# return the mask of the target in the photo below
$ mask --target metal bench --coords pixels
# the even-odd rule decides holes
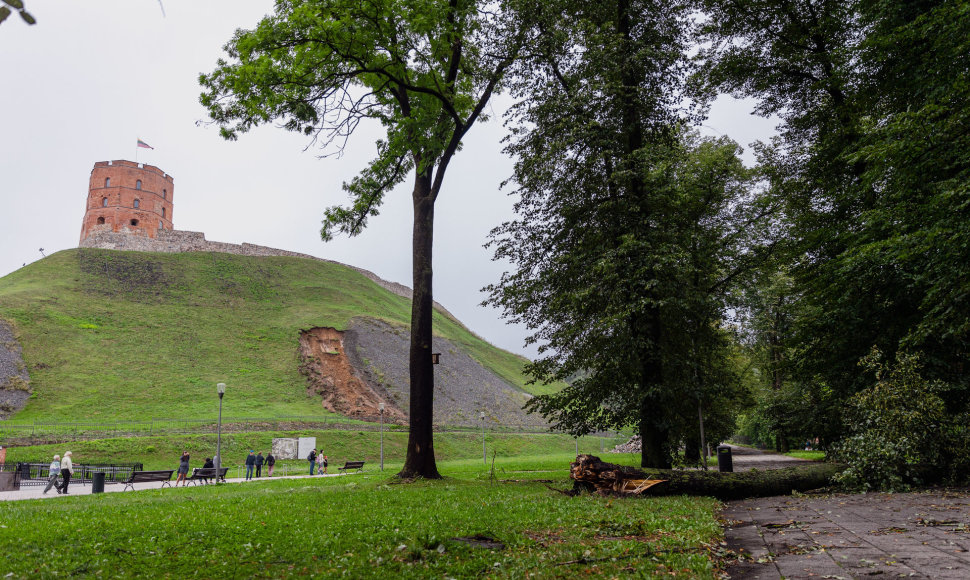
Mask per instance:
[[[364,461],[346,461],[343,467],[339,467],[338,470],[356,470],[361,473],[363,467],[365,463]]]
[[[229,467],[218,468],[218,475],[217,472],[217,468],[214,467],[210,468],[193,468],[192,474],[184,481],[195,483],[201,481],[207,484],[209,479],[216,479],[225,482],[225,478],[228,471]]]
[[[175,470],[159,470],[157,471],[133,471],[131,476],[127,479],[122,481],[124,485],[123,491],[129,488],[133,489],[133,483],[154,482],[159,481],[163,482],[162,487],[171,486],[171,477]]]

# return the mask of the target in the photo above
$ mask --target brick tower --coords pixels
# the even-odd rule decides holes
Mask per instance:
[[[154,238],[160,229],[173,229],[172,215],[173,211],[174,183],[172,177],[156,167],[123,160],[96,162],[91,174],[87,202],[80,238],[81,243],[90,235],[103,231],[124,233]]]

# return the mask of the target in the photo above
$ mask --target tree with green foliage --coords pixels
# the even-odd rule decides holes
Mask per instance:
[[[758,112],[781,117],[780,136],[771,149],[773,187],[783,200],[790,231],[786,260],[800,305],[792,326],[792,375],[801,394],[823,394],[829,402],[819,435],[830,441],[842,436],[843,420],[839,404],[874,383],[871,366],[860,372],[857,362],[875,346],[892,358],[898,350],[924,352],[925,376],[947,383],[940,393],[951,412],[962,412],[970,402],[970,380],[964,371],[970,350],[970,327],[966,316],[970,257],[965,240],[970,177],[970,84],[968,78],[970,3],[958,1],[809,0],[705,0],[700,3],[708,16],[702,27],[705,48],[697,84],[712,94],[722,91],[759,100]]]
[[[684,5],[661,2],[563,2],[546,2],[537,21],[542,33],[515,90],[520,102],[512,111],[513,136],[507,151],[517,159],[514,177],[518,218],[495,229],[491,236],[496,258],[509,260],[517,269],[489,288],[489,303],[503,308],[506,318],[526,324],[533,332],[527,342],[539,344],[541,357],[527,369],[540,382],[571,379],[562,392],[533,398],[527,406],[553,420],[557,428],[577,435],[603,428],[635,425],[641,435],[643,467],[669,467],[685,421],[696,426],[698,405],[713,394],[710,377],[724,375],[717,361],[723,348],[717,301],[733,256],[747,230],[737,228],[750,175],[739,162],[737,145],[725,140],[702,140],[683,129],[680,109],[688,14]]]
[[[227,140],[256,126],[279,120],[284,128],[310,137],[337,151],[362,121],[379,121],[386,136],[377,143],[377,158],[344,188],[351,196],[352,206],[328,208],[321,235],[327,241],[338,231],[353,236],[361,232],[370,216],[376,215],[386,193],[413,173],[413,289],[410,356],[410,432],[406,462],[399,476],[439,478],[433,452],[432,261],[434,207],[449,164],[471,126],[484,119],[486,106],[517,57],[524,40],[517,22],[516,6],[511,1],[479,2],[468,0],[277,0],[275,11],[251,31],[239,30],[225,48],[232,62],[220,60],[216,70],[199,78],[204,90],[201,100]]]
[[[30,25],[36,24],[36,19],[31,14],[27,12],[23,3],[21,0],[0,0],[2,2],[7,6],[0,6],[0,23],[3,23],[12,13],[11,8],[17,11],[23,21]]]

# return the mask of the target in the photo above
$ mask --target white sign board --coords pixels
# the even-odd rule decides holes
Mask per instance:
[[[316,449],[316,437],[300,437],[298,443],[298,459],[305,459],[309,456],[310,451]]]

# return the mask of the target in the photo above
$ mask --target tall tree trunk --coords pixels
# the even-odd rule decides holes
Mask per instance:
[[[688,464],[701,464],[701,447],[698,439],[692,436],[685,437],[684,446],[684,461]]]
[[[430,170],[425,174],[416,174],[413,195],[413,238],[412,242],[413,280],[410,356],[409,360],[410,378],[410,425],[405,464],[398,476],[404,478],[422,477],[432,479],[440,478],[436,465],[433,446],[433,402],[434,380],[432,361],[432,315],[433,311],[432,278],[432,253],[434,210]]]
[[[641,467],[646,468],[668,469],[672,468],[672,460],[669,451],[669,433],[667,429],[662,427],[664,420],[664,409],[657,397],[645,396],[641,404],[640,425],[641,445],[642,449],[641,456]]]

